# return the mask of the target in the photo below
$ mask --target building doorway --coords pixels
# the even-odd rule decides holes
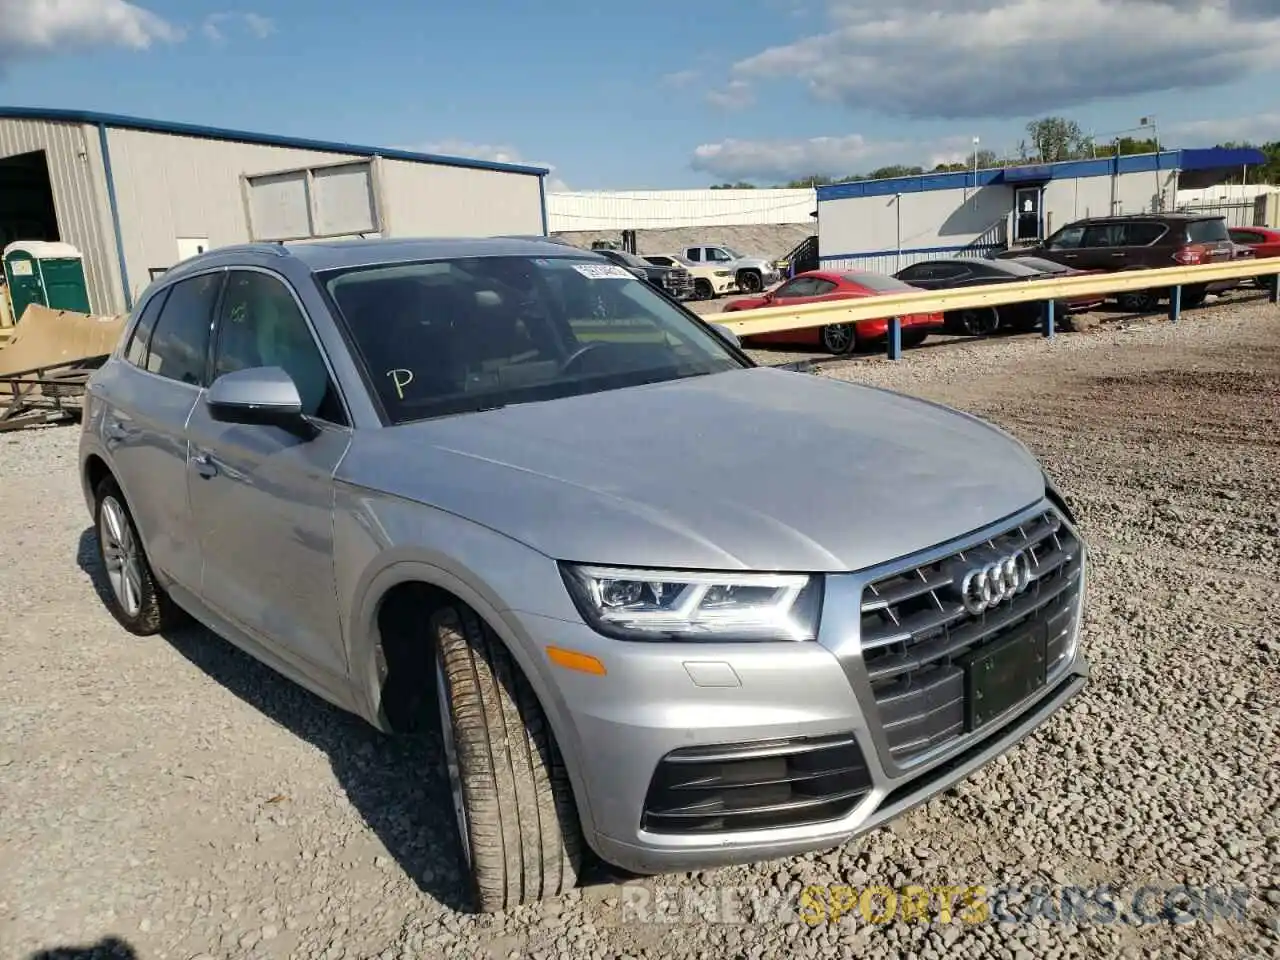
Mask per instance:
[[[17,240],[58,241],[62,239],[59,230],[45,151],[39,150],[0,159],[0,249]]]
[[[1016,242],[1034,242],[1043,238],[1043,227],[1042,208],[1043,186],[1020,187],[1015,190],[1015,209],[1014,222]]]

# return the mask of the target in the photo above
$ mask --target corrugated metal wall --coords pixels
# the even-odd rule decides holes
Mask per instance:
[[[525,174],[383,159],[380,163],[386,236],[489,236],[503,234],[543,234],[542,203],[538,176]]]
[[[771,189],[721,190],[701,189],[694,190],[606,192],[563,192],[547,194],[548,230],[555,232],[644,229],[765,224],[810,224],[817,204],[814,189]]]
[[[45,121],[4,119],[0,123],[0,155],[5,157],[41,150],[45,151],[61,240],[77,247],[83,253],[91,309],[97,313],[115,313],[123,307],[97,129],[89,126]]]
[[[1003,242],[1016,195],[1013,186],[987,185],[978,191],[957,189],[826,200],[819,207],[819,246],[823,266],[832,269],[862,269],[892,273],[919,260],[960,255],[982,255]],[[1042,203],[1046,235],[1078,218],[1110,214],[1113,180],[1109,176],[1052,180],[1046,184]],[[1116,213],[1139,213],[1153,210],[1160,201],[1172,210],[1176,174],[1170,171],[1123,174],[1115,180]]]
[[[239,175],[274,172],[315,164],[360,159],[348,155],[135,130],[111,128],[108,138],[129,282],[135,298],[150,284],[149,269],[170,267],[179,260],[177,237],[208,238],[209,249],[250,240]]]

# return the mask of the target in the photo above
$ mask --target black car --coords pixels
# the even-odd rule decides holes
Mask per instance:
[[[917,262],[893,274],[896,278],[913,286],[932,290],[951,289],[997,283],[1018,282],[1051,278],[1053,274],[1013,260],[999,260],[968,258],[951,258]],[[991,334],[1002,329],[1024,332],[1035,329],[1040,325],[1044,306],[1043,300],[988,307],[978,307],[944,313],[944,330],[948,333],[974,336]],[[1068,311],[1068,303],[1055,301],[1055,315],[1065,316]]]
[[[656,265],[634,254],[619,250],[597,249],[592,251],[631,271],[635,276],[648,282],[677,300],[685,300],[691,298],[694,292],[694,281],[692,276],[685,268]]]

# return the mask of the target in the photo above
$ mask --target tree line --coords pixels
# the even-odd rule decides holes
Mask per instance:
[[[1026,127],[1027,136],[1019,143],[1012,156],[1002,156],[988,149],[980,149],[969,154],[964,162],[938,164],[929,170],[923,167],[898,164],[883,166],[865,173],[836,177],[818,174],[799,178],[773,187],[795,189],[834,184],[920,175],[927,173],[947,173],[1031,163],[1047,163],[1076,159],[1100,158],[1156,152],[1158,145],[1156,139],[1125,136],[1102,142],[1084,132],[1076,121],[1054,116],[1031,121]],[[1221,143],[1220,147],[1249,147],[1261,150],[1267,158],[1265,163],[1248,171],[1249,183],[1280,183],[1280,140],[1261,144],[1234,142]],[[710,189],[757,189],[759,184],[741,181],[712,184]],[[1225,181],[1229,183],[1242,182],[1240,173]]]

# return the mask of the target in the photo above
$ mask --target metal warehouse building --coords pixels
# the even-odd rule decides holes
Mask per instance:
[[[1266,159],[1253,149],[1212,148],[1180,150],[1125,156],[846,183],[817,187],[819,254],[823,267],[894,272],[918,260],[951,255],[981,255],[1010,245],[1036,242],[1073,220],[1089,216],[1174,210],[1179,187],[1207,187]]]
[[[127,310],[153,277],[182,259],[210,248],[253,240],[303,240],[352,236],[482,236],[502,233],[546,235],[545,169],[70,110],[0,107],[0,247],[17,240],[64,241],[83,253],[91,309],[100,314]]]

